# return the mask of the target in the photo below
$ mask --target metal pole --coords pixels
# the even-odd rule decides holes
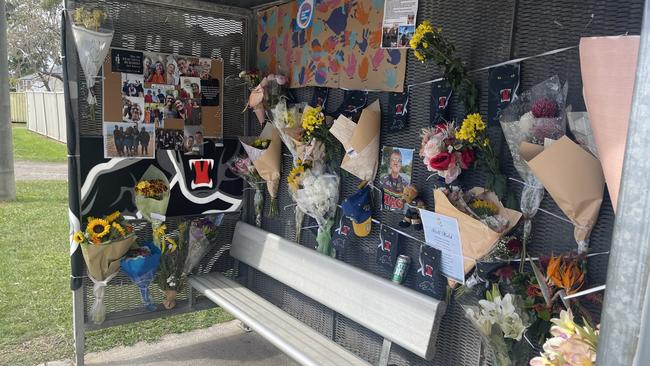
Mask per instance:
[[[616,366],[625,366],[632,365],[636,354],[645,354],[650,345],[639,342],[644,302],[650,270],[650,200],[648,177],[650,170],[650,144],[650,122],[650,48],[650,2],[645,2],[644,13],[640,42],[634,94],[629,124],[621,184],[607,275],[607,287],[602,314],[601,333],[597,358],[599,365]],[[650,324],[646,319],[642,327],[647,328]]]
[[[14,200],[16,196],[13,156],[12,129],[11,124],[8,67],[7,42],[7,26],[6,17],[5,0],[0,0],[0,99],[0,200]]]

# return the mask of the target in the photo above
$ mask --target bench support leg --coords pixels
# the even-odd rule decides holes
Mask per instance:
[[[239,321],[239,326],[243,331],[247,333],[252,332],[252,330],[248,325],[241,321]]]
[[[391,341],[387,339],[384,339],[383,342],[380,358],[378,366],[387,366],[390,357],[390,353],[392,345]]]

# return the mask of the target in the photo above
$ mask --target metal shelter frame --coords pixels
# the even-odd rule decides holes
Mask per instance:
[[[608,268],[607,257],[590,259],[587,283],[594,285],[605,283],[605,273],[609,286],[602,314],[602,333],[598,358],[607,365],[628,365],[649,351],[639,339],[639,332],[648,329],[648,316],[641,322],[650,266],[649,256],[650,236],[648,229],[650,200],[644,178],[650,168],[646,155],[650,138],[650,126],[641,122],[648,117],[650,25],[646,21],[643,27],[636,87],[616,227],[609,197],[604,201],[599,221],[592,235],[592,248],[597,251],[612,250]],[[443,27],[471,69],[556,48],[577,45],[580,36],[633,34],[641,32],[642,11],[650,15],[650,4],[641,0],[625,0],[611,3],[594,0],[545,1],[505,0],[497,5],[488,0],[452,2],[442,0],[424,1],[420,2],[417,22],[428,18]],[[172,17],[182,17],[187,27],[176,30],[188,55],[192,52],[191,40],[221,47],[239,47],[239,63],[226,67],[226,76],[253,66],[256,43],[254,10],[261,3],[243,0],[239,7],[206,1],[140,0],[66,0],[67,10],[78,4],[100,4],[110,9],[112,15],[134,14],[131,22],[121,21],[129,29],[116,29],[113,46],[170,53],[175,52],[170,30],[163,30],[160,43],[142,24],[152,26],[155,22],[141,18],[156,9],[163,25]],[[227,246],[222,251],[209,253],[200,270],[227,272],[286,311],[370,362],[384,359],[382,340],[375,334],[262,274],[228,259]],[[188,290],[182,295],[176,308],[168,311],[144,312],[138,308],[137,290],[122,276],[111,281],[106,297],[112,297],[106,322],[99,327],[90,323],[86,315],[92,295],[88,279],[81,275],[71,277],[76,365],[83,365],[85,331],[209,308],[214,304]],[[68,146],[70,219],[82,220],[81,194],[84,139],[96,138],[98,119],[90,118],[86,112],[84,81],[78,63],[75,46],[64,18],[63,46]],[[451,303],[441,326],[436,360],[427,362],[394,345],[388,363],[399,365],[475,365],[488,363],[478,335],[465,318],[458,304]],[[522,91],[555,73],[570,84],[569,101],[576,111],[583,107],[577,49],[522,63]],[[573,249],[572,226],[550,215],[539,214],[535,221],[531,253],[535,255]],[[383,125],[381,144],[393,146],[416,146],[418,129],[427,125],[430,105],[428,85],[410,87],[411,98],[410,127],[401,134],[390,134]],[[259,126],[245,114],[240,114],[246,95],[246,90],[224,91],[232,96],[226,103],[233,110],[224,114],[225,136],[254,135],[259,132]],[[382,277],[386,275],[374,262],[374,251],[378,238],[377,227],[369,238],[354,242],[337,258]],[[232,21],[242,25],[237,39],[193,32],[189,25],[198,21],[211,22],[216,27],[226,26],[217,19]],[[277,219],[264,217],[263,228],[288,238],[293,238],[293,214],[286,208]],[[406,82],[412,84],[440,76],[440,69],[418,63],[408,55]],[[243,211],[226,215],[219,240],[229,242],[236,220],[252,221],[251,207],[249,198]],[[498,126],[490,126],[490,135],[499,146],[504,171],[511,177],[517,177]],[[486,112],[487,73],[473,73],[480,91],[481,111]],[[416,241],[403,237],[400,243],[400,253],[416,257],[420,247]],[[484,172],[478,171],[462,175],[461,184],[467,187],[483,184]],[[372,216],[386,225],[395,227],[401,216],[377,210]],[[345,93],[331,89],[326,111],[333,112],[342,101]],[[383,120],[390,118],[385,111],[389,93],[368,92],[369,100],[380,99]],[[80,251],[71,255],[72,273],[83,273],[84,266]],[[563,216],[550,197],[545,197],[541,207],[557,216]],[[344,177],[340,197],[354,193],[355,181]],[[280,209],[292,203],[283,184],[278,202]],[[295,90],[299,100],[308,102],[313,88]],[[425,181],[425,168],[414,165],[414,180]],[[458,120],[464,114],[461,107],[452,101],[451,115]],[[312,246],[315,238],[306,228],[301,245]],[[289,157],[284,156],[282,177],[286,177],[291,165]],[[414,287],[412,267],[404,286]],[[521,187],[512,180],[508,187],[519,194]],[[420,240],[423,235],[412,230],[407,233]],[[430,192],[431,184],[423,183],[422,192]],[[137,227],[144,233],[149,228],[143,223]],[[592,310],[600,319],[600,310],[595,306]]]

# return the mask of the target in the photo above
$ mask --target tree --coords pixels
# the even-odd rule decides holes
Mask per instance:
[[[14,82],[21,77],[32,74],[37,74],[45,87],[49,92],[51,78],[62,80],[61,75],[56,70],[61,65],[60,42],[61,32],[60,15],[63,5],[61,1],[53,0],[8,0],[6,6],[8,29],[7,38],[8,42],[9,72],[10,79]]]

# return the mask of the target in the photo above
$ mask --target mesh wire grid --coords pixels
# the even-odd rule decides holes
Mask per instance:
[[[511,58],[531,55],[557,48],[577,45],[581,36],[598,35],[639,34],[643,2],[639,0],[614,2],[588,1],[555,1],[510,0],[495,4],[489,0],[449,2],[439,1],[420,2],[418,20],[430,19],[454,44],[469,70]],[[174,26],[162,27],[145,14],[153,10],[151,5],[130,3],[98,1],[109,6],[117,17],[114,46],[165,52],[174,51],[166,39],[181,39],[184,44],[177,53],[194,54],[190,44],[198,38],[207,44],[216,44],[225,60],[225,76],[238,72],[247,49],[244,37],[247,25],[244,21],[229,35],[214,36],[195,24],[211,17],[203,14],[194,18],[185,11],[174,8],[155,9],[163,12]],[[252,289],[286,311],[370,362],[377,363],[381,348],[381,337],[280,283],[257,271],[253,271]],[[442,321],[434,360],[428,362],[394,344],[389,364],[404,365],[476,365],[486,362],[480,346],[480,339],[458,305],[452,300]],[[576,110],[584,110],[578,51],[570,51],[523,62],[521,68],[521,91],[555,74],[569,83],[568,103]],[[381,145],[418,148],[418,131],[429,124],[430,86],[422,85],[411,88],[409,126],[398,134],[389,134],[386,127],[388,98],[386,93],[369,92],[369,103],[379,98],[382,108]],[[575,248],[572,225],[540,211],[534,219],[531,255],[558,253]],[[344,252],[338,255],[339,259],[380,276],[388,276],[375,262],[375,248],[378,242],[378,227],[376,224],[371,235],[362,239],[350,239]],[[263,217],[263,228],[290,239],[294,238],[295,218],[291,200],[285,184],[281,184],[278,199],[280,214],[275,218]],[[108,287],[106,299],[110,312],[141,307],[137,289],[127,278],[118,276]],[[614,217],[610,201],[606,195],[598,221],[591,235],[591,250],[597,252],[609,250]],[[243,108],[245,93],[226,90],[224,104],[233,108],[224,111],[225,135],[239,135],[243,133],[243,117],[239,112]],[[428,80],[441,76],[440,70],[434,66],[420,64],[409,52],[406,79],[409,84]],[[95,136],[100,134],[100,118],[89,121],[85,106],[84,81],[80,76],[79,110],[82,114],[81,136]],[[588,286],[605,283],[608,256],[591,257],[588,263]],[[490,135],[500,151],[503,171],[509,176],[518,178],[499,128],[491,128]],[[428,175],[423,165],[414,158],[413,181],[417,182],[428,207],[433,207],[431,191],[433,184],[425,181]],[[220,253],[210,253],[203,262],[201,271],[227,271],[233,268],[232,260]],[[394,228],[401,218],[399,214],[379,211],[381,195],[375,194],[373,217]],[[471,74],[480,92],[480,106],[483,113],[487,110],[487,70]],[[462,173],[460,181],[465,188],[484,184],[485,173],[479,170]],[[400,237],[400,253],[417,259],[420,243]],[[342,173],[341,200],[356,191],[357,179]],[[343,100],[343,91],[331,89],[326,110],[332,113]],[[540,207],[560,217],[564,216],[547,193]],[[463,117],[463,108],[452,99],[449,114],[458,121]],[[313,247],[316,237],[306,228],[301,239],[301,245]],[[306,102],[311,98],[312,87],[295,90],[299,100]],[[286,179],[291,166],[291,159],[285,147],[282,178]],[[233,229],[236,216],[226,217],[220,234]],[[404,285],[412,288],[415,269],[411,266]],[[508,187],[518,195],[521,190],[520,184],[510,181]],[[214,27],[230,29],[231,23],[214,22]],[[87,304],[91,302],[91,284],[86,283]],[[599,305],[588,306],[598,321]],[[259,133],[259,124],[250,124],[251,135]],[[423,240],[421,232],[405,229],[411,235]],[[157,42],[155,37],[160,33],[164,42]],[[303,226],[315,225],[307,218]],[[250,222],[252,207],[249,203],[248,216]],[[269,210],[268,196],[264,212]],[[233,220],[230,227],[225,220]]]

